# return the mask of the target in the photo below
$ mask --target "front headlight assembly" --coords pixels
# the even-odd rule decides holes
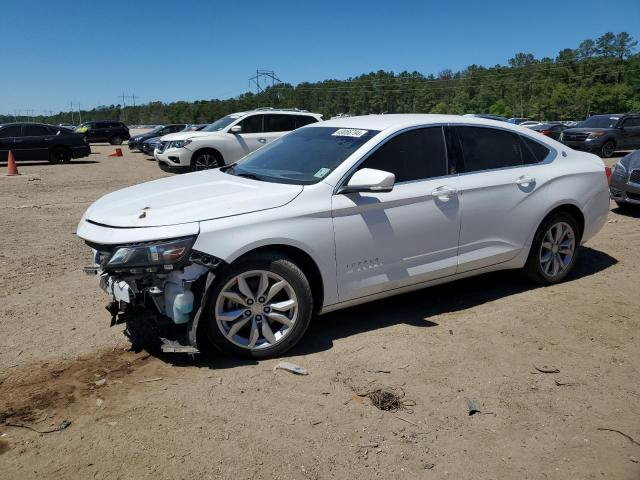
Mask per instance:
[[[106,263],[105,267],[113,269],[127,269],[139,267],[151,271],[156,271],[160,269],[167,270],[173,270],[175,264],[177,264],[187,259],[193,245],[196,237],[192,236],[178,239],[144,243],[128,245],[116,247]]]
[[[187,146],[188,145],[193,141],[189,139],[185,139],[187,140],[178,140],[173,142],[171,146],[171,148],[182,148]]]

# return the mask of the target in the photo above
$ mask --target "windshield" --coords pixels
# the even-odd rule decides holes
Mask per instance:
[[[578,124],[578,128],[614,128],[618,121],[620,117],[618,116],[599,115],[590,117],[583,121]]]
[[[266,146],[253,152],[227,170],[226,173],[272,182],[304,185],[317,183],[329,174],[357,149],[376,135],[380,131],[329,127],[311,127],[299,129],[272,142]]]
[[[159,125],[145,133],[145,135],[152,134],[154,134],[160,132],[164,127],[163,125]]]
[[[238,115],[228,115],[221,118],[202,129],[202,131],[213,132],[221,130],[236,120],[241,117]]]

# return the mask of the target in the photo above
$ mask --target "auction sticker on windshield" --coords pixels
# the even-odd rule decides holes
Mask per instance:
[[[314,175],[314,177],[319,178],[323,178],[330,170],[329,168],[320,168]]]
[[[353,137],[358,138],[368,133],[368,131],[367,130],[357,129],[350,129],[345,128],[341,129],[338,129],[331,135],[334,136]]]

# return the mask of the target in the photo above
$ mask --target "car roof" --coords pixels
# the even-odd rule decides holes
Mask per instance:
[[[331,127],[340,128],[348,128],[374,130],[384,130],[399,127],[407,127],[431,124],[459,124],[493,126],[503,128],[511,129],[518,132],[522,132],[524,128],[511,124],[502,121],[498,121],[480,117],[469,117],[458,115],[422,114],[380,114],[362,116],[344,117],[328,120],[303,127],[306,128]]]
[[[272,113],[281,114],[301,115],[312,116],[321,116],[320,114],[304,110],[292,109],[277,109],[265,107],[263,108],[259,108],[252,110],[245,111],[232,113],[231,115],[243,116],[245,115],[257,113],[265,113],[274,114]]]

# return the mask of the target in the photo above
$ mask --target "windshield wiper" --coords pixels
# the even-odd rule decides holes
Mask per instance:
[[[260,181],[261,180],[262,180],[261,178],[254,174],[246,173],[235,173],[235,175],[240,177],[252,179]]]

